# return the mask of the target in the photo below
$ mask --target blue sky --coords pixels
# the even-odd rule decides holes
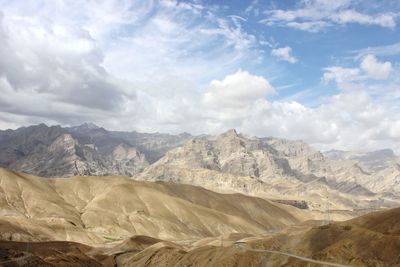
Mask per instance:
[[[233,127],[248,135],[271,136],[303,140],[321,149],[369,150],[390,147],[400,153],[400,31],[400,2],[392,0],[378,1],[344,0],[258,1],[237,1],[111,0],[106,1],[38,0],[0,0],[0,128],[14,128],[35,123],[74,125],[89,121],[111,129],[177,133],[181,132],[217,134]]]
[[[400,45],[400,34],[397,26],[387,25],[382,25],[378,23],[361,22],[335,23],[327,19],[323,20],[333,25],[316,29],[302,30],[285,25],[285,22],[268,25],[262,21],[268,19],[268,13],[275,11],[294,12],[304,9],[312,10],[316,8],[318,1],[303,1],[227,1],[220,10],[224,16],[236,15],[244,19],[239,20],[246,32],[254,35],[259,42],[254,47],[263,51],[265,56],[257,65],[247,67],[253,72],[267,77],[273,75],[277,76],[272,83],[277,87],[287,88],[281,91],[273,98],[277,100],[290,97],[304,104],[315,105],[321,96],[335,94],[338,88],[331,85],[321,84],[321,78],[326,67],[339,64],[345,66],[354,66],[355,58],[360,50],[370,47],[388,46],[394,44]],[[338,1],[343,2],[343,6],[338,8],[339,12],[344,12],[348,10],[354,10],[367,16],[371,16],[371,20],[375,17],[390,13],[396,23],[400,10],[400,1],[383,1],[379,6],[376,1]],[[271,57],[270,52],[271,48],[267,45],[261,45],[265,41],[278,48],[289,46],[292,50],[292,54],[297,60],[296,64],[291,64],[286,61],[276,62],[276,58]],[[392,55],[379,55],[382,60],[399,61],[399,53]],[[305,23],[309,21],[317,23],[318,19],[304,19],[300,16],[297,21]],[[277,74],[271,74],[271,70],[267,66],[278,64],[273,68],[278,68]],[[337,1],[325,1],[327,6]],[[300,91],[304,91],[305,95],[300,97]],[[205,1],[212,5],[216,1]]]

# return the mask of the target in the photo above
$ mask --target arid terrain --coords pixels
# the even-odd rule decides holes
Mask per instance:
[[[0,243],[0,259],[5,266],[239,266],[258,266],[267,263],[271,266],[320,266],[324,262],[353,266],[395,266],[400,264],[400,234],[399,230],[400,208],[372,213],[354,219],[326,224],[322,219],[324,214],[237,193],[229,194],[217,193],[195,186],[164,182],[149,182],[137,181],[124,177],[75,177],[60,179],[41,178],[1,168],[0,175],[1,198]]]
[[[173,135],[110,131],[92,124],[85,124],[74,127],[48,126],[41,124],[14,130],[0,131],[0,167],[3,167],[43,177],[62,177],[96,175],[116,175],[129,176],[136,180],[151,181],[169,181],[200,186],[217,192],[238,192],[255,196],[293,201],[304,201],[310,209],[324,211],[327,205],[333,210],[378,210],[382,208],[391,208],[400,206],[400,159],[390,149],[370,152],[328,151],[323,153],[300,140],[289,140],[271,137],[261,138],[248,136],[238,133],[233,129],[219,135],[213,136],[204,135],[195,137],[188,134]]]
[[[299,0],[295,1],[257,0],[0,0],[0,267],[66,266],[145,267],[349,267],[400,267],[400,0]]]
[[[362,153],[338,151],[319,152],[303,142],[272,138],[247,137],[232,130],[216,136],[203,136],[150,134],[111,132],[91,124],[85,124],[78,127],[63,128],[59,126],[49,127],[42,125],[0,132],[0,162],[5,168],[0,168],[0,262],[6,266],[332,266],[400,266],[399,199],[397,181],[400,177],[399,158],[390,150]]]

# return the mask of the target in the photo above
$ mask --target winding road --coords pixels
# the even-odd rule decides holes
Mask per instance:
[[[285,252],[270,250],[254,249],[243,243],[237,243],[234,245],[238,248],[243,249],[249,251],[264,253],[278,254],[283,255],[289,257],[295,258],[300,260],[309,262],[323,265],[324,266],[344,267],[351,267],[350,265],[346,265],[329,262],[317,260],[314,259],[301,256]]]

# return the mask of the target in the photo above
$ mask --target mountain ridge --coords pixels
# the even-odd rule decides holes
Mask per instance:
[[[178,135],[109,131],[88,122],[79,126],[69,127],[39,125],[20,128],[14,131],[10,130],[0,132],[0,166],[47,177],[60,177],[82,175],[121,175],[140,180],[164,180],[197,185],[218,191],[227,191],[266,196],[275,199],[280,197],[284,200],[306,201],[311,209],[322,209],[321,199],[329,197],[331,206],[336,209],[363,209],[370,205],[373,209],[396,206],[400,199],[400,159],[389,150],[352,154],[351,158],[345,158],[346,152],[321,152],[301,140],[292,140],[269,137],[258,138],[245,135],[231,129],[219,135],[192,136],[185,133]],[[336,159],[340,153],[342,158]],[[198,169],[206,171],[193,171]]]

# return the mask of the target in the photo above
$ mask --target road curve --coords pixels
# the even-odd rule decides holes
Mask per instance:
[[[309,262],[319,264],[326,266],[343,267],[351,267],[350,265],[346,265],[329,262],[321,261],[310,258],[305,257],[289,253],[285,252],[270,250],[254,249],[242,243],[238,244],[236,244],[236,247],[250,251],[264,253],[278,254],[290,257]]]

